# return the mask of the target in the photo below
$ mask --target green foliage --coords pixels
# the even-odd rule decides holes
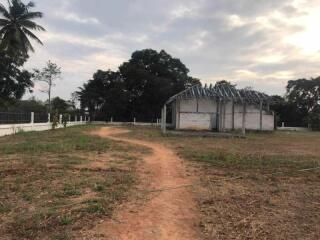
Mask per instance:
[[[69,118],[69,114],[63,114],[62,119],[62,123],[65,129],[67,126],[67,125]]]
[[[0,49],[0,107],[6,107],[8,104],[13,102],[18,99],[21,99],[24,94],[27,90],[31,91],[32,86],[33,88],[33,83],[31,79],[32,78],[32,74],[25,70],[22,70],[21,68],[27,59],[27,57],[19,56],[9,56],[8,52]]]
[[[272,96],[272,101],[271,108],[274,112],[275,110],[276,116],[277,126],[281,126],[283,121],[287,126],[298,127],[306,127],[307,125],[305,121],[305,117],[307,113],[298,108],[296,104],[293,102],[289,102],[284,98],[280,96]]]
[[[0,39],[1,37],[0,48],[3,50],[7,51],[11,56],[16,55],[23,56],[27,56],[29,51],[35,51],[29,40],[29,38],[36,41],[41,44],[42,44],[41,40],[31,31],[46,31],[43,27],[35,23],[33,20],[38,18],[42,18],[42,12],[32,12],[31,8],[35,7],[34,3],[30,2],[27,4],[25,4],[19,0],[11,0],[7,2],[10,4],[7,9],[3,4],[0,3],[0,14],[4,17],[0,19]]]
[[[65,102],[65,100],[58,97],[56,97],[52,99],[51,104],[52,111],[57,111],[61,113],[67,112],[69,110],[70,106],[66,100]]]
[[[308,121],[311,126],[313,130],[320,130],[320,106],[317,106],[308,116]]]
[[[33,87],[32,74],[25,70],[20,69],[28,58],[28,51],[34,51],[29,39],[30,38],[42,44],[40,40],[34,35],[33,30],[39,30],[44,31],[44,29],[31,20],[42,17],[42,13],[38,12],[32,12],[31,8],[35,7],[33,3],[24,4],[19,0],[10,0],[8,8],[0,3],[0,107],[5,107],[13,101],[22,97],[27,90],[31,91],[31,87]]]
[[[285,122],[287,126],[303,126],[305,127],[309,125],[314,129],[319,129],[320,121],[319,122],[320,94],[320,77],[308,80],[304,79],[293,80],[288,82],[286,98],[283,98],[279,96],[274,96],[273,99],[272,109],[275,111],[278,117],[278,122],[279,126],[282,122]]]
[[[43,92],[46,92],[48,95],[48,107],[49,113],[52,109],[51,108],[51,92],[52,88],[55,84],[55,80],[59,79],[61,74],[61,68],[56,65],[58,64],[53,63],[50,61],[48,61],[46,65],[43,69],[39,70],[40,69],[34,69],[34,78],[35,80],[45,82],[43,83],[47,84],[47,89]]]
[[[118,72],[106,71],[97,71],[91,80],[82,87],[78,93],[81,103],[82,109],[89,109],[91,115],[96,119],[106,119],[112,116],[116,119],[120,120],[131,119],[135,117],[140,120],[154,120],[160,117],[159,114],[162,106],[167,99],[177,93],[192,85],[200,83],[199,80],[188,76],[189,71],[183,63],[178,59],[174,58],[163,50],[159,52],[150,49],[133,52],[131,59],[120,66]]]
[[[17,100],[12,103],[12,104],[5,107],[2,107],[3,110],[7,112],[25,112],[30,113],[28,112],[42,113],[46,112],[46,107],[44,102],[37,100],[33,98],[28,99],[30,100]]]
[[[52,130],[55,130],[56,128],[59,124],[59,113],[56,111],[53,116],[52,123]]]

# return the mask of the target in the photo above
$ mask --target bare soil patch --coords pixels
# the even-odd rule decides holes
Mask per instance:
[[[95,227],[90,235],[86,235],[87,239],[107,237],[107,239],[200,239],[198,228],[199,215],[195,199],[190,189],[186,188],[181,188],[169,191],[151,191],[191,184],[194,182],[194,178],[188,173],[182,159],[177,156],[170,148],[158,143],[128,138],[118,134],[125,134],[129,130],[116,128],[103,128],[95,134],[115,140],[146,147],[152,150],[151,154],[144,156],[143,161],[139,168],[140,190],[147,190],[141,194],[145,197],[143,204],[134,200],[124,205],[114,217],[113,220],[105,222]]]

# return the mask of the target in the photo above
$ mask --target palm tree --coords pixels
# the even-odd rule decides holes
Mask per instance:
[[[30,2],[27,4],[22,3],[21,0],[8,0],[8,9],[6,9],[4,5],[0,3],[0,15],[2,14],[4,18],[0,18],[0,48],[6,51],[11,54],[15,54],[27,56],[28,51],[35,51],[29,40],[29,38],[34,40],[41,44],[42,44],[41,40],[31,31],[35,30],[40,31],[46,31],[43,27],[37,24],[31,20],[38,18],[40,18],[44,15],[40,12],[32,12],[29,10],[35,6],[34,2]]]

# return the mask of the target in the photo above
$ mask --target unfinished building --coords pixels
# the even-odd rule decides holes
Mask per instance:
[[[196,85],[171,97],[165,104],[162,111],[162,131],[166,133],[167,123],[167,113],[172,114],[170,126],[174,129],[179,130],[208,130],[222,132],[240,130],[243,134],[246,130],[251,130],[270,131],[274,130],[274,114],[270,109],[271,97],[263,93],[249,89],[236,89],[233,85],[221,84],[216,86],[206,86]]]

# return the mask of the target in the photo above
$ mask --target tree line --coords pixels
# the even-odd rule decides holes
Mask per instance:
[[[195,84],[200,84],[199,80],[188,75],[190,70],[178,59],[173,57],[164,50],[158,51],[151,49],[146,49],[135,51],[132,55],[130,59],[122,64],[117,71],[106,70],[108,71],[98,70],[93,76],[93,78],[83,85],[77,93],[81,104],[81,108],[85,111],[89,111],[94,120],[107,120],[112,118],[117,121],[132,121],[134,117],[139,121],[154,121],[160,117],[161,107],[166,100],[173,95]]]
[[[292,80],[288,82],[285,96],[273,96],[273,101],[272,108],[276,114],[278,127],[284,122],[286,126],[303,127],[310,127],[314,129],[320,129],[320,77],[316,77],[318,78]]]

